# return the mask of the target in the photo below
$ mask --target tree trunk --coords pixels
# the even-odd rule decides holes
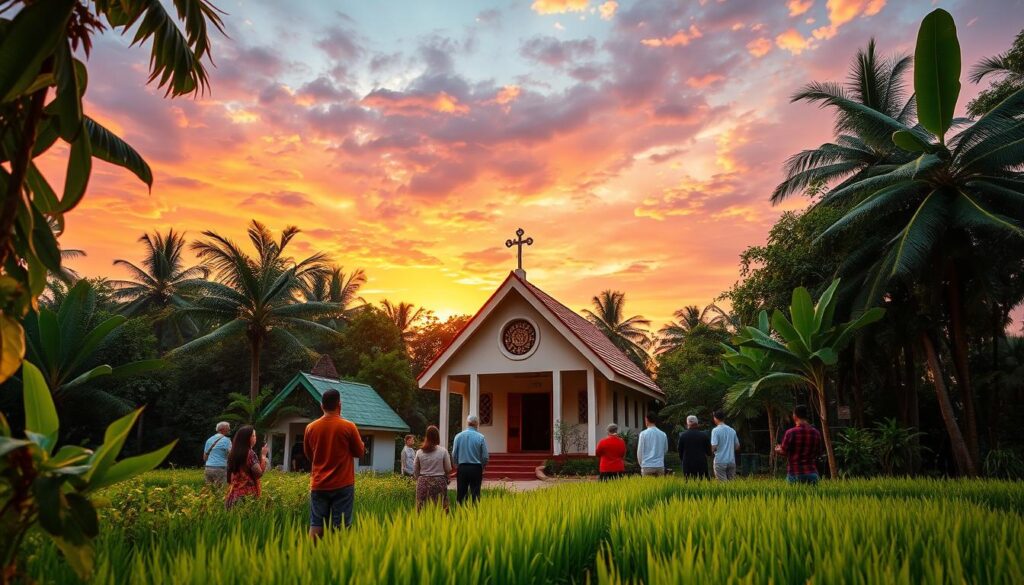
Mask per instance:
[[[936,392],[937,400],[949,437],[954,458],[959,472],[963,475],[972,477],[977,475],[975,465],[955,416],[953,406],[946,387],[937,352],[933,343],[927,332],[922,332],[920,341],[926,356],[928,367],[932,376]]]
[[[775,423],[773,410],[770,404],[766,404],[766,409],[769,437],[769,465],[772,476],[774,476],[776,472],[777,455],[775,451],[776,439]]]
[[[814,389],[817,396],[819,407],[819,418],[821,425],[821,430],[826,450],[829,467],[829,473],[831,478],[835,480],[838,476],[838,470],[833,447],[827,407],[825,380],[825,376],[823,374],[816,376],[815,380],[816,386]]]
[[[955,264],[951,260],[947,266],[947,273],[949,277],[949,284],[946,289],[950,315],[951,347],[957,380],[963,405],[963,417],[965,421],[966,433],[965,439],[972,459],[977,462],[980,458],[980,453],[973,390],[970,380],[969,367],[969,353],[966,327],[963,317],[964,308],[959,277]]]
[[[858,428],[864,428],[864,412],[863,395],[858,368],[855,362],[852,372],[852,380],[854,404],[854,412],[853,421]]]
[[[918,432],[920,429],[920,418],[919,399],[916,386],[917,376],[913,349],[911,343],[905,343],[903,350],[904,354],[905,384],[907,407],[906,425]],[[917,435],[911,441],[910,471],[913,476],[919,473],[921,464],[920,457],[920,439]]]
[[[260,386],[260,357],[263,341],[261,337],[253,337],[250,339],[251,357],[250,384],[250,396],[251,400],[255,401],[259,394]]]

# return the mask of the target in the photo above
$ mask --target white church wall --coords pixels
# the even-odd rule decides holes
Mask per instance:
[[[474,373],[483,374],[543,372],[555,370],[582,370],[589,366],[589,362],[523,298],[517,293],[511,292],[480,326],[475,333],[446,365],[441,374],[457,375]],[[500,350],[500,331],[509,320],[517,317],[530,319],[536,325],[538,332],[537,350],[526,359],[514,360],[507,357]]]

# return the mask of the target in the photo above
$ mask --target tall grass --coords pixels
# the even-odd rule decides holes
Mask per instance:
[[[371,583],[455,583],[642,582],[831,583],[851,582],[1022,583],[1024,574],[1014,551],[1024,550],[1024,486],[1007,482],[891,480],[824,482],[815,490],[774,481],[741,481],[726,485],[668,479],[638,478],[600,484],[580,482],[522,494],[491,491],[477,505],[446,516],[438,510],[414,513],[412,483],[393,477],[360,477],[356,490],[356,522],[351,530],[330,533],[316,546],[307,539],[308,487],[303,476],[269,475],[262,499],[225,512],[220,496],[206,491],[197,472],[158,472],[106,493],[112,506],[104,512],[95,583],[205,584],[326,582]],[[42,547],[25,559],[31,575],[42,583],[75,582],[52,548]]]

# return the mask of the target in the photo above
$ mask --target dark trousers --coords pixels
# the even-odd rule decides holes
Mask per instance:
[[[471,496],[473,502],[479,501],[481,488],[483,476],[483,466],[479,464],[459,464],[457,471],[457,503],[461,505],[468,496]]]

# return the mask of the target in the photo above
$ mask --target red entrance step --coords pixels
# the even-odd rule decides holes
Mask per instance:
[[[492,453],[484,474],[484,480],[509,480],[514,481],[533,480],[537,479],[535,470],[539,466],[543,465],[544,461],[552,457],[551,453]]]

